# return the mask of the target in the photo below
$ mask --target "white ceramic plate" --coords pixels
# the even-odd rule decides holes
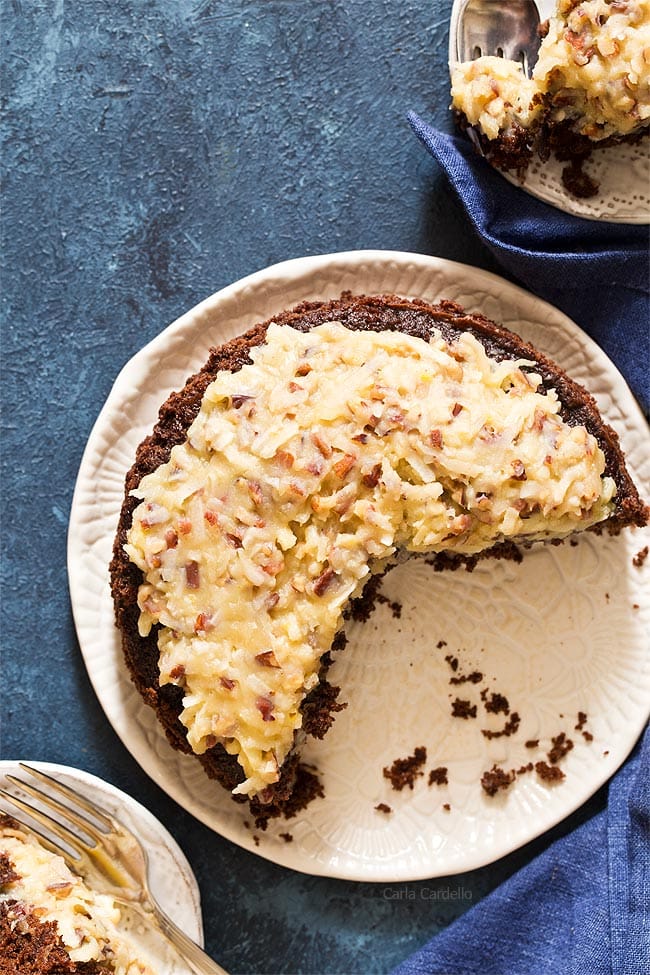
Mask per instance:
[[[594,151],[585,166],[585,171],[599,184],[599,192],[594,198],[580,199],[568,193],[562,182],[562,171],[566,165],[553,157],[543,163],[537,156],[531,161],[523,182],[511,173],[502,172],[503,176],[514,185],[520,186],[530,194],[570,214],[592,220],[634,224],[646,224],[650,222],[650,154],[647,140],[637,145],[625,144]],[[450,66],[459,61],[458,34],[459,20],[467,0],[454,0],[450,20],[449,51]],[[556,7],[556,0],[536,0],[542,21],[552,15]]]
[[[369,294],[389,291],[433,301],[446,296],[503,323],[535,343],[593,390],[605,415],[618,430],[637,481],[648,486],[650,457],[646,424],[622,378],[598,347],[559,311],[490,273],[436,258],[396,252],[363,251],[291,260],[251,275],[200,303],[135,355],[120,374],[89,438],[74,494],[69,531],[69,579],[76,627],[90,677],[112,726],[145,771],[180,804],[221,835],[280,864],[309,873],[364,880],[406,880],[456,873],[491,862],[548,829],[584,802],[625,759],[646,720],[650,695],[650,658],[644,636],[650,605],[641,588],[645,570],[632,567],[632,557],[649,539],[629,531],[617,538],[584,537],[577,545],[530,551],[520,566],[505,561],[482,565],[473,572],[439,573],[414,560],[385,577],[384,592],[404,605],[400,620],[381,604],[368,623],[348,626],[349,645],[335,663],[330,679],[342,686],[341,698],[350,702],[323,741],[310,743],[304,756],[319,768],[327,795],[293,820],[273,823],[258,838],[245,810],[206,777],[195,759],[175,753],[126,676],[114,623],[107,568],[122,497],[124,475],[166,396],[205,361],[209,347],[304,299],[331,298],[346,290]],[[530,775],[522,776],[508,794],[488,799],[479,786],[480,775],[496,761],[518,765],[532,757],[523,742],[534,737],[545,743],[562,730],[572,730],[578,710],[586,711],[594,741],[589,745],[575,732],[576,746],[565,762],[566,781],[552,789]],[[481,669],[485,682],[454,689],[473,701],[485,686],[505,694],[522,719],[518,735],[487,741],[479,731],[487,722],[451,718],[448,652],[461,657],[461,669]],[[381,769],[422,744],[428,749],[427,767],[448,766],[449,787],[429,787],[422,777],[413,791],[392,792]],[[374,810],[381,801],[394,808],[390,816]]]
[[[26,759],[25,763],[50,775],[73,788],[121,820],[143,842],[149,861],[151,890],[165,912],[174,919],[184,932],[199,944],[204,945],[199,890],[189,863],[171,835],[150,812],[128,795],[102,780],[82,770],[65,766],[31,761]],[[168,954],[157,938],[153,938],[146,932],[136,916],[123,909],[123,927],[127,930],[155,971],[165,971],[166,975],[185,975],[185,967]],[[9,773],[29,781],[31,777],[20,768],[18,761],[1,761],[0,766],[0,783],[10,792],[20,796],[20,790],[4,778]],[[2,800],[2,808],[29,823],[28,818]]]

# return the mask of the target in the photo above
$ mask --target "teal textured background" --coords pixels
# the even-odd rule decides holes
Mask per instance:
[[[409,109],[448,130],[447,29],[451,0],[315,0],[204,0],[200,2],[15,0],[4,3],[3,28],[2,399],[2,758],[49,761],[80,767],[117,785],[147,806],[176,837],[195,870],[202,894],[207,947],[230,972],[385,973],[559,834],[602,804],[599,796],[562,828],[489,868],[440,881],[379,886],[300,876],[239,849],[192,819],[146,777],[113,733],[90,686],[74,634],[66,579],[66,532],[73,487],[85,441],[120,368],[141,346],[199,300],[254,270],[291,257],[361,248],[385,248],[422,252],[497,270],[405,119]]]

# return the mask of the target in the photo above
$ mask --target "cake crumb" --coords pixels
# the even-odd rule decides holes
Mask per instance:
[[[538,761],[535,765],[535,769],[538,775],[543,781],[551,783],[562,781],[565,777],[565,773],[555,765],[550,765],[543,761]]]
[[[518,712],[514,711],[512,713],[501,730],[495,731],[488,729],[481,729],[482,735],[489,740],[502,737],[509,737],[517,732],[521,720]]]
[[[252,837],[256,847],[259,847],[260,842],[260,838],[257,834],[253,834],[253,836]]]
[[[425,746],[417,746],[412,756],[395,759],[390,767],[384,767],[383,772],[384,777],[389,779],[394,790],[400,791],[407,786],[412,790],[416,779],[424,774],[423,767],[426,761],[427,755]]]
[[[381,802],[375,806],[374,809],[383,813],[388,814],[392,813],[392,807],[386,803]]]
[[[491,770],[484,772],[481,778],[481,786],[488,796],[494,796],[501,790],[507,790],[515,779],[515,774],[514,770],[507,771],[498,765],[494,764]]]
[[[452,671],[456,672],[458,670],[459,662],[458,658],[450,654],[445,656],[445,660],[449,665]]]
[[[444,811],[450,811],[451,809],[451,807],[449,803],[444,803],[442,807]]]
[[[289,832],[283,832],[278,834],[280,838],[282,838],[286,844],[287,843],[293,842],[293,835]]]
[[[525,742],[525,747],[530,749],[537,748],[539,745],[539,739],[530,739]]]
[[[635,567],[640,568],[644,563],[648,557],[649,551],[650,551],[649,546],[646,546],[638,552],[632,559],[632,563]]]
[[[476,718],[477,712],[477,708],[476,704],[472,704],[469,700],[464,700],[457,697],[452,703],[452,716],[465,719],[472,718]]]
[[[517,775],[522,775],[527,773],[533,771],[534,766],[532,760],[524,765],[520,766],[517,770]]]
[[[474,683],[472,684],[480,683],[483,679],[483,674],[478,671],[474,671],[465,675],[458,675],[450,678],[449,685],[457,685],[465,683]]]
[[[446,646],[447,646],[447,641],[440,639],[436,645],[437,649],[441,649]]]
[[[593,741],[593,734],[587,730],[585,730],[585,725],[587,721],[587,716],[585,712],[579,711],[577,716],[578,720],[573,730],[580,731],[585,741],[589,742]]]
[[[482,691],[481,697],[484,702],[484,707],[487,712],[496,714],[501,713],[508,715],[510,712],[510,708],[508,700],[505,696],[497,692],[492,692],[490,699],[487,701],[487,690],[484,694]]]
[[[552,765],[558,764],[574,746],[573,740],[567,738],[566,733],[562,732],[551,739],[552,747],[547,754],[547,758]]]
[[[442,766],[429,771],[428,784],[430,786],[434,784],[440,785],[444,785],[448,784],[448,768]]]

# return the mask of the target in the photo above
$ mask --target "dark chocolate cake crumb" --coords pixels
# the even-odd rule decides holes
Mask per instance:
[[[507,771],[498,765],[494,764],[491,770],[484,772],[481,778],[481,786],[488,796],[495,796],[499,790],[507,790],[515,779],[515,770]]]
[[[537,748],[539,745],[539,739],[530,739],[525,742],[525,747],[530,749]]]
[[[383,772],[384,777],[390,780],[393,790],[400,791],[407,786],[412,790],[416,779],[424,774],[423,766],[426,762],[427,755],[425,746],[417,746],[414,751],[413,755],[403,759],[397,758],[390,767],[384,767]]]
[[[448,768],[442,766],[429,771],[428,784],[430,786],[434,784],[440,785],[444,785],[448,784]]]
[[[445,660],[449,665],[452,671],[456,672],[458,670],[459,662],[458,658],[450,654],[445,656]]]
[[[465,683],[470,683],[475,684],[480,683],[483,679],[483,674],[478,671],[474,671],[465,675],[460,675],[450,678],[449,685],[459,685]]]
[[[392,807],[385,803],[381,802],[374,807],[376,810],[386,814],[392,813]]]
[[[512,713],[501,730],[495,731],[488,729],[481,729],[481,734],[489,740],[502,737],[509,737],[517,732],[521,719],[517,711]]]
[[[283,839],[285,843],[288,843],[293,842],[293,835],[289,832],[281,832],[283,833],[279,833],[279,837]]]
[[[519,768],[516,773],[518,775],[522,775],[527,773],[533,771],[534,766],[532,761],[524,765]]]
[[[465,719],[476,718],[477,712],[477,708],[476,704],[472,704],[469,700],[464,700],[457,697],[452,703],[452,716]]]
[[[486,693],[481,695],[485,708],[486,712],[497,714],[502,713],[506,715],[510,714],[510,708],[508,700],[505,696],[497,692],[492,693],[489,700],[487,700],[487,690]]]
[[[451,807],[449,803],[444,803],[442,807],[444,811],[450,811],[451,809]]]
[[[257,834],[253,834],[253,836],[252,837],[256,847],[259,847],[260,842],[260,838]]]
[[[633,557],[632,562],[635,567],[639,568],[643,565],[647,558],[650,550],[647,545],[642,549]]]
[[[555,765],[550,765],[543,761],[538,761],[535,765],[535,770],[541,779],[546,782],[552,783],[562,781],[565,777],[565,773]]]
[[[555,765],[564,758],[569,751],[573,749],[574,745],[573,741],[567,737],[565,733],[563,732],[551,739],[552,747],[547,754],[547,758],[552,765]]]
[[[593,741],[593,734],[587,730],[584,729],[587,721],[587,716],[585,712],[579,711],[577,716],[578,720],[577,724],[575,726],[574,730],[580,731],[585,741],[589,742]]]
[[[447,641],[441,639],[441,640],[438,641],[437,645],[436,645],[438,649],[442,649],[443,647],[447,646]]]

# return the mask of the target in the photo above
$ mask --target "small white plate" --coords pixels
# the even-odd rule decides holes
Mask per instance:
[[[647,139],[639,144],[624,144],[594,151],[585,165],[585,169],[599,186],[599,193],[591,198],[581,199],[568,193],[562,182],[562,172],[566,165],[553,157],[545,161],[534,156],[522,182],[512,173],[499,171],[509,182],[520,187],[533,196],[567,213],[592,220],[632,224],[650,224],[650,155]],[[449,60],[450,68],[459,61],[458,35],[459,21],[467,0],[454,0],[450,18],[449,47]],[[556,7],[555,0],[536,0],[542,21],[552,15]]]
[[[192,870],[184,855],[170,834],[150,812],[128,795],[101,779],[82,770],[61,765],[32,761],[25,758],[24,762],[70,786],[120,820],[142,841],[149,861],[149,875],[151,890],[163,909],[189,937],[202,946],[203,932],[199,890]],[[122,908],[123,917],[122,924],[155,971],[164,972],[168,975],[186,975],[186,969],[166,952],[159,940],[147,934],[136,914]],[[29,781],[31,777],[21,769],[18,761],[0,761],[0,783],[10,792],[19,794],[18,788],[4,778],[8,773]],[[3,809],[29,823],[29,819],[3,800]]]
[[[350,879],[395,881],[439,876],[476,868],[508,853],[560,821],[596,791],[625,759],[647,719],[650,696],[650,661],[646,641],[650,602],[642,586],[646,569],[633,568],[632,557],[648,540],[648,533],[582,538],[578,544],[530,551],[520,566],[507,562],[479,565],[474,572],[437,573],[416,559],[387,575],[383,591],[403,604],[401,620],[393,619],[387,605],[380,605],[368,623],[348,626],[349,645],[333,665],[331,681],[342,685],[341,699],[350,702],[322,742],[310,742],[303,756],[319,768],[326,794],[291,821],[276,821],[257,837],[248,812],[205,775],[196,759],[172,751],[151,709],[146,707],[125,673],[107,576],[113,538],[122,501],[124,476],[167,395],[204,363],[210,347],[303,300],[333,298],[345,290],[369,294],[388,292],[435,301],[447,297],[510,327],[591,387],[607,420],[619,431],[636,482],[648,492],[650,457],[646,424],[622,377],[598,347],[561,312],[491,273],[436,258],[390,251],[362,251],[291,260],[249,276],[203,301],[137,353],[121,372],[91,434],[81,464],[70,517],[68,570],[75,623],[91,681],[111,724],[143,769],[183,807],[217,832],[249,850],[295,870]],[[513,737],[488,741],[479,733],[486,721],[464,721],[450,717],[450,672],[444,656],[459,655],[462,668],[482,670],[485,683],[455,688],[462,698],[476,698],[484,686],[505,694],[521,716],[521,730]],[[531,775],[522,776],[508,793],[490,799],[482,793],[479,776],[495,762],[519,765],[533,757],[523,741],[536,737],[546,743],[561,730],[569,730],[577,745],[565,761],[566,781],[551,789]],[[392,792],[381,769],[422,744],[428,749],[427,767],[448,766],[449,787],[429,786],[422,777],[413,791]],[[589,746],[573,728],[578,710],[586,711],[594,740]],[[383,801],[395,810],[390,816],[374,810]]]

